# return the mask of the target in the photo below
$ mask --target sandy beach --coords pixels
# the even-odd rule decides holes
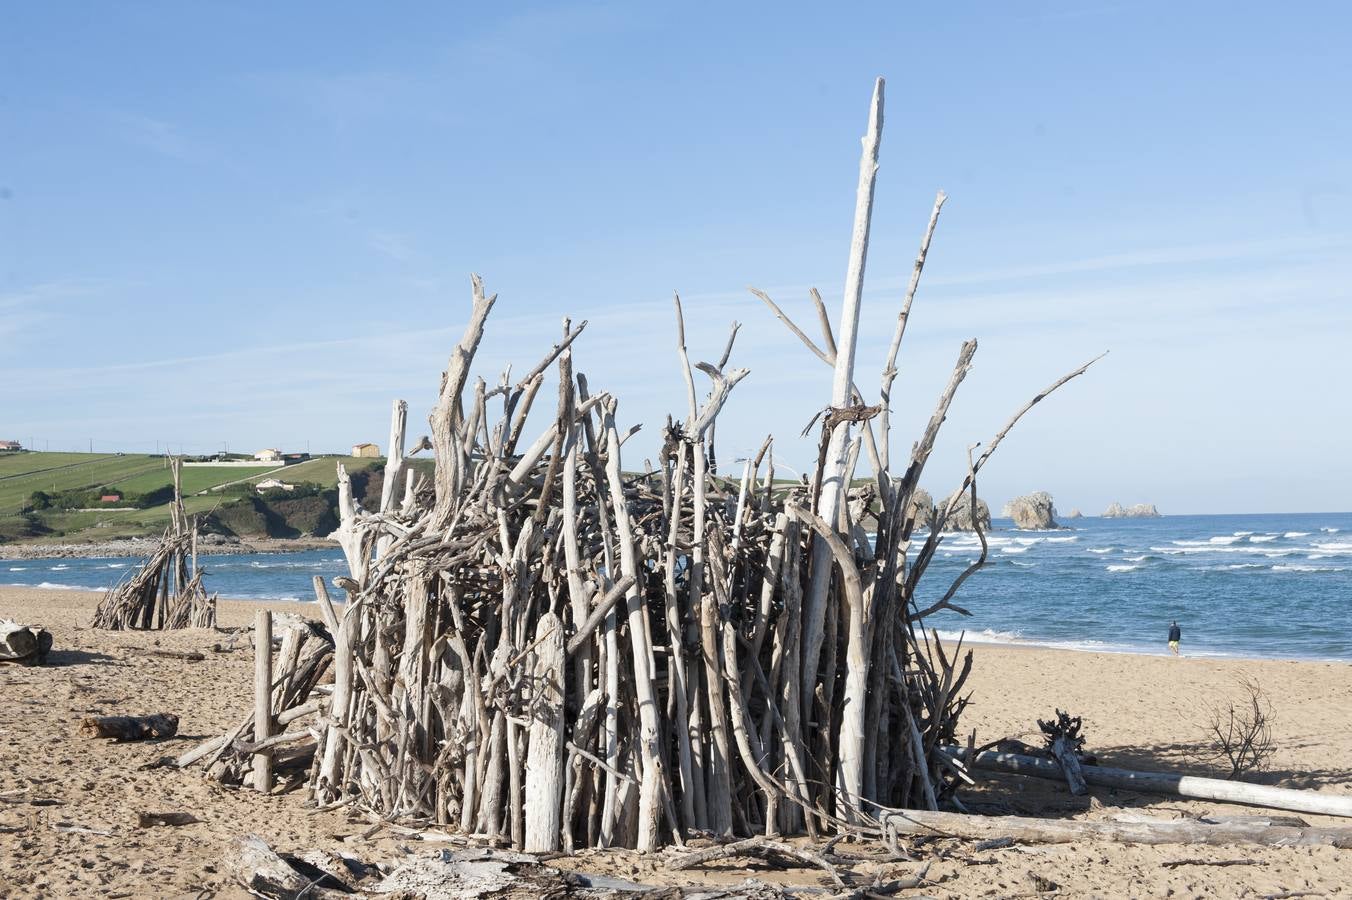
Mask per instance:
[[[366,836],[371,822],[352,813],[307,811],[300,793],[271,796],[213,786],[198,771],[140,767],[224,731],[247,713],[252,672],[251,652],[212,653],[222,633],[202,630],[138,633],[93,631],[88,625],[98,595],[0,586],[0,616],[49,628],[56,648],[43,668],[0,668],[0,897],[244,897],[220,862],[236,835],[255,831],[279,850],[340,849],[374,863],[428,850],[429,845],[384,828]],[[1036,720],[1059,708],[1084,717],[1089,749],[1106,765],[1217,774],[1204,754],[1209,710],[1237,694],[1240,677],[1257,678],[1275,707],[1276,750],[1263,783],[1352,795],[1352,665],[1332,663],[1107,654],[976,644],[971,702],[962,722],[984,742],[1011,735],[1036,744]],[[931,860],[927,883],[911,893],[942,897],[1037,895],[1032,873],[1057,884],[1063,896],[1337,896],[1352,882],[1352,851],[1315,848],[1144,846],[1092,842],[1018,847],[985,853],[975,866],[953,841],[928,842],[916,855]],[[1092,801],[1072,797],[1060,784],[1008,776],[985,776],[968,798],[1029,814],[1105,818],[1126,808],[1164,817],[1256,813],[1251,809],[1094,788]],[[588,854],[550,864],[615,874],[649,884],[739,883],[748,878],[803,885],[823,884],[815,870],[776,871],[756,865],[718,864],[702,872],[671,872],[656,858],[619,851]],[[120,744],[81,737],[77,727],[84,716],[162,712],[180,715],[179,736],[161,744]],[[188,811],[202,821],[179,827],[137,828],[138,812]],[[258,603],[222,601],[219,624],[226,629],[248,624]],[[897,878],[915,872],[918,863],[865,864]],[[204,652],[201,662],[151,655],[151,649]],[[273,609],[314,613],[310,607],[278,602]],[[1219,867],[1199,864],[1239,859],[1252,863]],[[1306,815],[1311,825],[1350,824]]]

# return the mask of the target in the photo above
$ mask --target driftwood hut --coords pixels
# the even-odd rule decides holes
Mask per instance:
[[[928,532],[915,538],[918,486],[941,426],[978,347],[965,341],[927,426],[905,453],[892,452],[891,388],[909,313],[945,196],[936,199],[888,350],[871,389],[855,354],[883,110],[883,83],[878,80],[864,140],[843,306],[835,323],[814,291],[822,334],[814,341],[764,293],[757,294],[831,373],[816,470],[800,484],[776,483],[772,439],[732,478],[712,474],[710,437],[730,395],[749,372],[732,364],[736,331],[714,361],[690,362],[679,297],[674,304],[673,376],[685,382],[687,408],[665,424],[657,464],[640,472],[625,446],[639,426],[626,420],[620,398],[592,387],[573,359],[585,326],[564,321],[560,340],[520,377],[489,384],[470,375],[495,299],[475,276],[468,326],[450,355],[430,421],[436,473],[429,483],[405,463],[406,405],[395,402],[380,506],[359,508],[340,464],[341,543],[348,567],[339,604],[319,580],[317,598],[333,640],[331,694],[295,692],[278,702],[285,671],[261,661],[256,715],[214,746],[217,764],[234,748],[235,777],[267,787],[268,749],[299,745],[312,755],[307,788],[318,805],[355,804],[380,815],[448,826],[534,851],[615,845],[650,850],[697,832],[738,835],[878,829],[891,808],[937,809],[963,774],[963,759],[942,751],[962,742],[958,724],[971,660],[924,630],[925,617],[945,607],[985,555],[924,609],[914,600],[953,513],[975,499],[977,475],[1015,422],[1042,397],[1085,369],[1079,368],[1035,396],[968,462],[967,477],[925,514]],[[558,394],[546,401],[540,391],[550,370],[557,371]],[[277,730],[318,709],[310,729]]]
[[[188,518],[182,502],[181,481],[182,460],[178,457],[169,457],[174,495],[170,509],[171,521],[160,541],[140,566],[131,571],[116,585],[105,593],[96,609],[93,623],[94,627],[116,630],[141,629],[172,629],[194,627],[214,627],[216,620],[217,597],[206,592],[197,563],[198,527],[196,517]]]

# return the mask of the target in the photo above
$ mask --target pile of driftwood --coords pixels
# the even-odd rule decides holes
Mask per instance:
[[[117,630],[140,629],[174,629],[194,627],[215,627],[217,596],[208,594],[202,584],[202,573],[197,566],[198,520],[185,516],[181,492],[181,458],[170,457],[174,491],[170,525],[158,545],[141,566],[127,575],[103,596],[95,612],[93,627]]]
[[[280,778],[282,789],[294,788],[306,782],[316,750],[313,735],[304,722],[327,708],[328,703],[313,693],[330,668],[333,656],[333,638],[322,625],[293,618],[283,630],[279,651],[274,655],[273,614],[263,609],[257,613],[254,631],[255,655],[255,700],[253,709],[234,729],[179,756],[173,763],[181,768],[203,760],[209,777],[226,785],[249,785],[265,793],[273,789]]]
[[[771,440],[730,479],[715,471],[714,435],[718,418],[747,369],[729,367],[737,327],[716,362],[689,363],[678,297],[674,354],[689,403],[683,421],[667,421],[658,463],[637,472],[621,455],[638,426],[623,424],[617,397],[592,390],[573,364],[572,346],[585,327],[565,320],[561,339],[521,378],[471,382],[471,367],[495,301],[475,276],[470,321],[446,368],[430,423],[436,467],[431,485],[405,464],[406,405],[396,401],[379,508],[362,510],[340,465],[340,541],[349,569],[342,608],[331,607],[322,581],[318,597],[333,636],[333,684],[317,736],[308,788],[318,805],[355,803],[380,816],[445,824],[534,852],[611,845],[650,850],[696,832],[742,836],[831,830],[878,831],[891,808],[936,809],[966,772],[944,748],[956,742],[971,657],[948,651],[923,626],[924,617],[946,607],[986,553],[923,609],[915,596],[950,519],[959,508],[976,508],[976,475],[1023,413],[1085,366],[1038,394],[969,463],[963,483],[928,513],[928,533],[915,535],[919,480],[977,344],[965,342],[924,432],[899,462],[892,459],[890,414],[899,348],[944,195],[935,203],[881,373],[876,402],[865,399],[856,377],[856,342],[883,109],[882,81],[877,82],[861,163],[854,230],[840,321],[833,327],[818,295],[822,343],[813,342],[766,294],[759,295],[833,374],[815,470],[801,482],[776,482]],[[280,709],[275,693],[285,667],[270,674],[269,711],[260,699],[252,741],[225,735],[222,752],[266,754]],[[543,422],[530,418],[550,370],[557,370],[558,397]],[[297,692],[290,709],[309,709],[313,699]],[[695,369],[710,381],[701,400]]]

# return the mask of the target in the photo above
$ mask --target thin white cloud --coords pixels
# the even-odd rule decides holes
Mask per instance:
[[[203,154],[203,147],[184,135],[179,127],[171,122],[143,114],[120,111],[114,111],[107,114],[119,137],[126,142],[165,157],[181,160],[198,160]]]
[[[410,262],[416,255],[407,236],[395,232],[382,230],[373,230],[368,235],[367,244],[378,253],[397,262]]]

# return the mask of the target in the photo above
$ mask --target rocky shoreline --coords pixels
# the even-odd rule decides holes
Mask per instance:
[[[148,555],[159,543],[159,538],[126,538],[106,541],[69,543],[22,543],[0,544],[0,559],[13,560],[75,558],[139,557]],[[265,539],[242,540],[234,537],[218,535],[203,535],[199,542],[198,551],[199,555],[238,555],[271,554],[333,548],[337,545],[325,538]]]

